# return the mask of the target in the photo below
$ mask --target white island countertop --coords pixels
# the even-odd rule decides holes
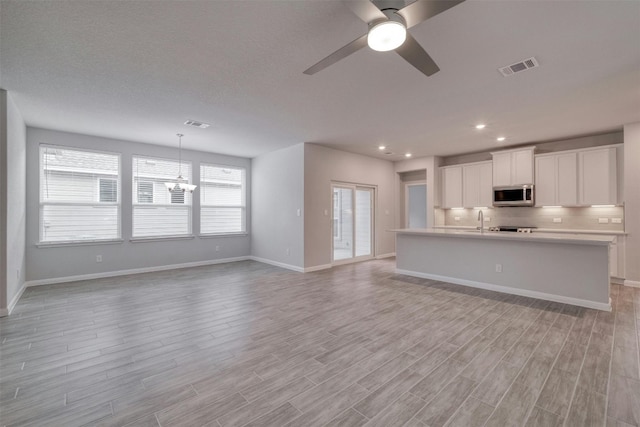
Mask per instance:
[[[428,229],[394,229],[389,231],[401,234],[426,235],[456,238],[475,239],[502,240],[529,242],[540,242],[551,243],[555,242],[568,244],[593,245],[608,245],[613,242],[613,237],[602,235],[596,235],[561,233],[554,233],[534,232],[530,233],[502,232],[487,231],[481,232],[476,229],[451,229],[432,228]]]

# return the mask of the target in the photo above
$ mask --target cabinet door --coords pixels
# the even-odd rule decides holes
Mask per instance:
[[[533,154],[532,150],[524,150],[520,151],[512,152],[512,180],[511,184],[516,185],[527,184],[531,184],[534,182],[533,177]]]
[[[479,165],[465,165],[463,168],[463,207],[470,208],[477,206],[480,206],[480,169]]]
[[[558,204],[556,194],[556,156],[542,156],[535,159],[535,202],[536,206],[550,206]]]
[[[459,167],[448,167],[443,169],[443,205],[444,208],[463,207],[462,192],[462,166]]]
[[[556,204],[563,206],[577,206],[577,200],[578,191],[577,186],[577,153],[568,153],[566,154],[560,154],[556,156],[556,178],[557,182],[556,187],[557,193]],[[537,178],[537,170],[536,172],[536,180]]]
[[[493,156],[493,186],[506,186],[511,185],[512,166],[511,161],[511,153],[494,153]]]
[[[582,205],[613,204],[617,204],[617,194],[616,153],[615,148],[604,148],[579,152],[579,203]]]
[[[491,163],[490,162],[479,165],[479,174],[480,178],[479,193],[479,204],[475,206],[487,207],[491,207],[493,203],[493,179],[492,172],[493,168]]]

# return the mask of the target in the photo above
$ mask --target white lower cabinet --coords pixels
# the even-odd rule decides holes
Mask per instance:
[[[624,235],[618,235],[614,236],[614,240],[610,247],[610,276],[614,278],[623,279],[625,278],[625,245],[626,239]]]

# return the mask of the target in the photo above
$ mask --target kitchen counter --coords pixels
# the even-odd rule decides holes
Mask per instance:
[[[538,231],[531,233],[503,232],[487,231],[481,232],[476,229],[433,229],[396,229],[391,231],[396,233],[420,235],[435,235],[456,238],[487,239],[492,240],[509,240],[539,242],[554,242],[584,245],[609,245],[613,240],[613,238],[605,235],[597,235],[565,233],[547,233]]]
[[[566,229],[544,228],[535,228],[533,233],[549,233],[572,234],[598,235],[615,236],[623,236],[628,234],[624,231],[617,231],[582,229]],[[433,229],[467,230],[477,230],[477,227],[473,226],[465,226],[448,225],[444,226],[434,226]]]
[[[390,231],[396,232],[396,273],[468,286],[610,311],[609,288],[609,248],[614,236],[575,234],[493,232],[470,229],[457,230],[450,229],[399,229]]]

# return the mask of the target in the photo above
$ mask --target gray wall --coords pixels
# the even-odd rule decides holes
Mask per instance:
[[[2,288],[0,300],[0,309],[5,310],[11,304],[24,285],[25,279],[25,265],[26,190],[26,128],[22,117],[9,94],[1,89],[0,101],[3,105],[2,137],[3,153],[0,163],[2,188],[0,197],[4,200],[4,205],[2,218],[3,238],[1,244],[5,249],[2,257],[4,261],[0,266],[4,282],[0,282]]]
[[[252,161],[252,226],[251,247],[253,256],[301,269],[304,267],[304,143],[255,157]]]
[[[625,217],[626,219],[625,230],[628,234],[626,238],[625,270],[625,278],[630,281],[633,281],[636,286],[640,286],[640,169],[640,121],[639,123],[629,124],[624,127],[624,146],[625,150],[624,165]]]
[[[91,274],[108,273],[131,269],[161,267],[167,265],[195,262],[204,262],[221,259],[250,256],[250,239],[248,235],[236,236],[198,237],[200,225],[200,203],[198,190],[194,191],[192,225],[194,239],[160,240],[144,242],[131,242],[132,224],[132,170],[131,155],[146,155],[159,158],[178,159],[178,148],[166,147],[35,128],[27,128],[27,157],[26,280],[31,281]],[[121,177],[122,199],[121,203],[122,233],[123,242],[110,244],[95,244],[43,247],[38,247],[39,218],[39,160],[38,151],[40,143],[121,153]],[[241,158],[187,150],[183,150],[182,159],[193,164],[193,182],[199,182],[199,162],[245,167],[247,171],[247,232],[250,228],[251,159]],[[96,255],[102,255],[104,262],[96,263]]]
[[[354,154],[307,143],[304,147],[304,264],[305,268],[331,265],[332,252],[331,215],[332,203],[331,182],[338,182],[376,186],[377,190],[375,205],[375,255],[379,256],[395,252],[395,235],[386,230],[394,228],[396,212],[394,184],[394,166],[391,162],[361,155]]]

